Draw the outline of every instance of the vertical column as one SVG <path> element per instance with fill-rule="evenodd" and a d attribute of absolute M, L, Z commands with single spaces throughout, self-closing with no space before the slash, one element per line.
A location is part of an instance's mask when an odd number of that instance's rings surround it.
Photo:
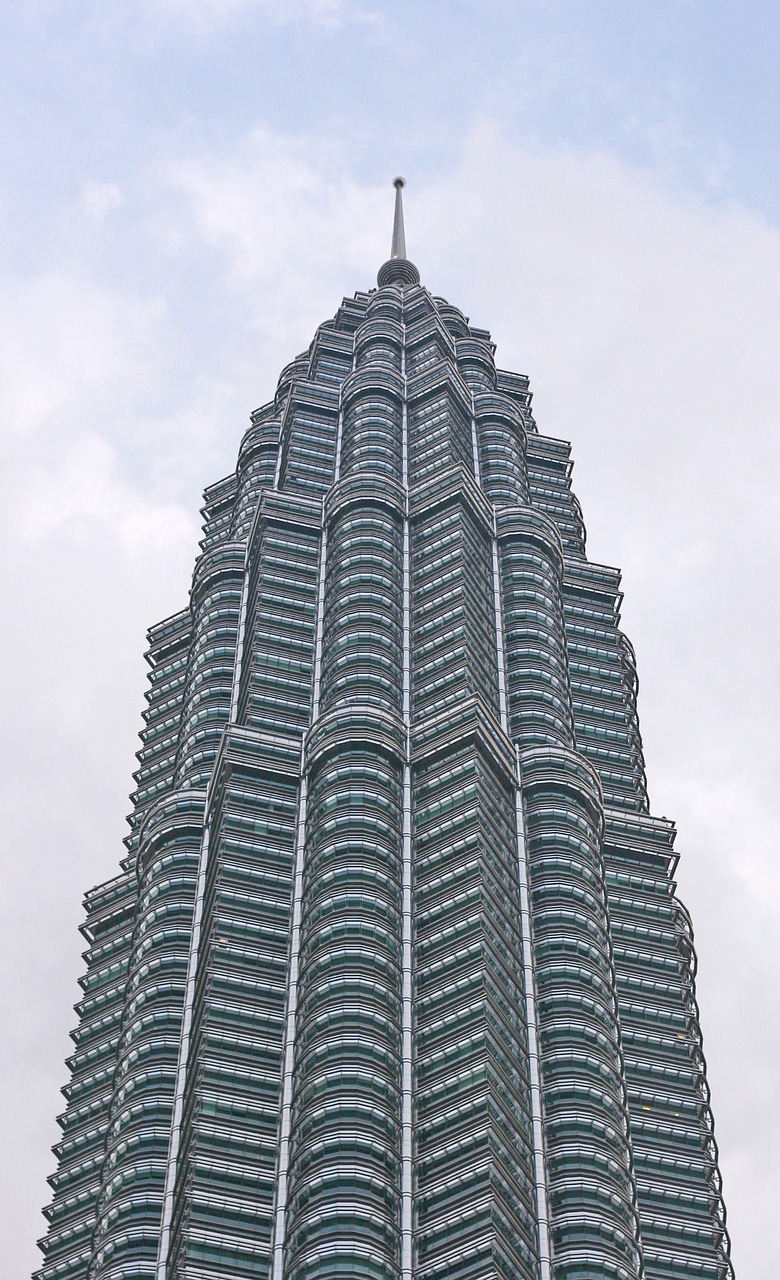
<path fill-rule="evenodd" d="M 269 406 L 265 412 L 253 414 L 252 424 L 242 440 L 236 469 L 237 489 L 231 527 L 231 537 L 237 541 L 244 541 L 249 535 L 261 490 L 273 487 L 276 463 L 279 450 L 280 423 L 271 416 L 273 407 Z"/>
<path fill-rule="evenodd" d="M 550 1214 L 541 1082 L 538 1004 L 529 885 L 530 878 L 518 758 L 515 794 L 515 834 L 517 850 L 519 913 L 527 1038 L 536 1212 L 540 1280 L 551 1280 Z M 521 416 L 506 396 L 474 391 L 475 450 L 481 447 L 482 463 L 480 471 L 487 494 L 495 506 L 527 503 L 528 495 L 525 456 L 526 436 Z M 505 734 L 510 732 L 507 681 L 507 645 L 502 604 L 503 599 L 497 525 L 494 529 L 492 556 L 495 625 L 497 641 L 501 724 Z M 467 366 L 464 375 L 476 388 L 483 385 Z"/>
<path fill-rule="evenodd" d="M 232 725 L 225 735 L 215 767 L 207 807 L 207 835 L 202 848 L 180 1064 L 180 1127 L 174 1126 L 171 1155 L 178 1157 L 170 1207 L 170 1245 L 166 1273 L 173 1278 L 195 1271 L 204 1280 L 222 1280 L 226 1268 L 237 1274 L 269 1274 L 277 1131 L 282 1076 L 282 1051 L 296 802 L 298 797 L 300 748 L 294 737 L 273 737 Z"/>
<path fill-rule="evenodd" d="M 55 1148 L 59 1166 L 50 1181 L 54 1194 L 53 1203 L 46 1215 L 50 1226 L 42 1245 L 45 1260 L 35 1280 L 83 1280 L 87 1276 L 96 1214 L 123 1009 L 138 885 L 133 872 L 126 872 L 86 896 L 87 917 L 82 931 L 88 940 L 87 973 L 81 984 L 84 994 L 77 1007 L 79 1026 L 73 1034 L 75 1048 L 68 1064 L 72 1075 L 64 1091 L 68 1107 L 60 1122 L 63 1136 Z"/>
<path fill-rule="evenodd" d="M 533 942 L 533 927 L 530 902 L 530 874 L 521 788 L 517 786 L 515 797 L 515 819 L 518 854 L 518 869 L 520 920 L 527 1034 L 533 1150 L 540 1280 L 550 1280 L 552 1263 L 550 1235 L 550 1210 L 543 1103 L 541 1085 L 538 994 Z M 517 769 L 519 779 L 520 771 L 518 758 Z"/>
<path fill-rule="evenodd" d="M 141 748 L 137 755 L 138 768 L 134 775 L 136 789 L 132 797 L 133 811 L 130 821 L 132 833 L 127 842 L 131 862 L 136 862 L 138 828 L 149 808 L 172 789 L 191 641 L 192 621 L 190 610 L 186 609 L 150 629 L 147 661 L 151 667 Z"/>
<path fill-rule="evenodd" d="M 315 637 L 322 580 L 321 566 L 324 553 L 322 498 L 266 490 L 262 495 L 250 537 L 242 602 L 242 635 L 232 692 L 234 721 L 254 730 L 275 734 L 303 735 L 310 724 L 315 658 Z"/>
<path fill-rule="evenodd" d="M 619 571 L 578 559 L 567 561 L 564 588 L 564 606 L 567 629 L 567 645 L 577 748 L 598 769 L 606 806 L 625 810 L 648 811 L 643 758 L 636 708 L 637 677 L 632 648 L 619 629 L 621 594 Z"/>
<path fill-rule="evenodd" d="M 477 695 L 497 717 L 499 712 L 496 635 L 488 624 L 494 609 L 492 574 L 492 510 L 470 475 L 461 467 L 445 469 L 437 478 L 412 489 L 410 496 L 414 644 L 412 713 L 415 720 L 457 708 L 464 700 Z"/>
<path fill-rule="evenodd" d="M 336 446 L 334 387 L 307 382 L 299 361 L 280 380 L 277 409 L 284 418 L 283 447 L 270 408 L 258 411 L 243 442 L 237 470 L 231 532 L 241 541 L 220 544 L 198 563 L 192 601 L 194 621 L 177 776 L 182 786 L 210 778 L 208 825 L 201 847 L 193 932 L 158 1265 L 159 1280 L 196 1265 L 203 1276 L 220 1275 L 225 1263 L 242 1270 L 269 1266 L 276 1128 L 283 1077 L 282 1048 L 296 800 L 300 778 L 300 733 L 308 726 L 312 691 L 317 573 L 322 527 L 322 492 L 332 472 Z M 261 987 L 256 978 L 258 963 L 266 975 Z M 281 479 L 291 490 L 268 488 Z M 240 1185 L 240 1207 L 232 1198 Z"/>
<path fill-rule="evenodd" d="M 280 436 L 280 447 L 275 480 L 275 488 L 323 496 L 333 482 L 339 399 L 339 386 L 301 378 L 292 382 L 284 411 Z"/>
<path fill-rule="evenodd" d="M 515 824 L 515 770 L 510 744 L 478 700 L 470 699 L 445 716 L 418 720 L 413 733 L 414 798 L 415 1036 L 417 1196 L 416 1273 L 418 1280 L 537 1280 L 539 1269 L 533 1142 Z"/>
<path fill-rule="evenodd" d="M 531 1022 L 533 1108 L 543 1122 L 551 1239 L 550 1244 L 556 1280 L 586 1280 L 596 1264 L 603 1275 L 641 1276 L 641 1261 L 602 849 L 603 804 L 599 779 L 585 760 L 573 752 L 574 733 L 563 607 L 563 556 L 559 533 L 548 516 L 517 503 L 497 508 L 496 523 L 506 644 L 508 720 L 518 750 L 522 803 L 517 813 L 522 897 L 528 904 L 523 936 L 532 946 L 531 966 L 537 994 L 535 1023 Z M 493 449 L 494 481 L 505 498 L 515 473 L 506 421 L 499 435 L 507 449 Z M 540 1135 L 536 1133 L 537 1189 L 542 1266 L 545 1271 L 545 1199 L 539 1165 Z M 495 446 L 498 413 L 491 405 L 481 424 Z"/>
<path fill-rule="evenodd" d="M 299 790 L 295 834 L 291 906 L 291 927 L 288 960 L 287 984 L 282 1067 L 282 1087 L 278 1134 L 278 1147 L 276 1167 L 277 1184 L 275 1197 L 272 1242 L 272 1280 L 282 1280 L 285 1274 L 285 1253 L 288 1231 L 287 1215 L 288 1211 L 290 1160 L 290 1143 L 298 1010 L 298 989 L 300 965 L 300 940 L 306 824 L 308 809 L 308 784 L 303 768 L 303 750 L 301 756 L 302 776 Z"/>
<path fill-rule="evenodd" d="M 675 830 L 667 820 L 613 810 L 607 817 L 607 880 L 638 1196 L 646 1274 L 676 1279 L 694 1274 L 725 1280 L 733 1275 L 717 1159 L 695 989 L 696 959 L 689 916 L 675 895 L 673 846 Z"/>
<path fill-rule="evenodd" d="M 175 785 L 180 788 L 207 787 L 224 728 L 229 719 L 244 575 L 246 549 L 244 543 L 222 543 L 200 557 L 194 574 L 191 604 L 193 627 L 175 772 Z"/>
<path fill-rule="evenodd" d="M 356 335 L 356 368 L 343 385 L 340 477 L 324 504 L 327 535 L 319 703 L 304 755 L 308 792 L 300 909 L 300 948 L 283 1274 L 291 1280 L 310 1280 L 337 1272 L 397 1280 L 401 1268 L 403 1012 L 403 772 L 406 752 L 403 725 L 403 539 L 401 334 L 397 290 L 385 289 Z"/>
<path fill-rule="evenodd" d="M 401 1280 L 412 1280 L 414 1268 L 414 1164 L 413 993 L 413 924 L 412 795 L 411 772 L 411 578 L 408 479 L 408 415 L 406 397 L 406 355 L 404 342 L 401 371 L 404 382 L 404 397 L 402 413 L 402 479 L 405 501 L 403 532 L 403 609 L 402 714 L 405 736 L 405 755 L 403 775 L 403 800 L 402 967 L 402 1148 L 401 1223 Z"/>
<path fill-rule="evenodd" d="M 523 747 L 545 743 L 573 746 L 573 725 L 562 599 L 563 557 L 558 531 L 547 517 L 528 506 L 498 509 L 496 523 L 502 583 L 503 610 L 505 627 L 510 736 Z"/>
<path fill-rule="evenodd" d="M 286 1275 L 297 1278 L 356 1273 L 391 1280 L 398 1276 L 400 1260 L 401 1106 L 401 859 L 403 736 L 400 726 L 384 728 L 375 715 L 346 710 L 321 716 L 306 746 L 310 786 L 302 902 L 298 1010 L 286 1241 Z"/>
<path fill-rule="evenodd" d="M 526 434 L 521 414 L 509 398 L 494 392 L 474 392 L 474 410 L 476 433 L 479 441 L 481 482 L 487 496 L 495 507 L 527 505 L 529 496 L 526 466 Z"/>
<path fill-rule="evenodd" d="M 640 812 L 647 812 L 649 805 L 644 759 L 637 707 L 638 679 L 634 648 L 627 636 L 618 630 L 618 644 L 620 656 L 624 703 L 628 725 L 628 739 L 633 763 L 634 789 L 636 805 Z"/>
<path fill-rule="evenodd" d="M 441 334 L 424 322 L 415 331 L 415 350 L 419 363 L 409 400 L 413 432 L 411 511 L 414 844 L 415 1058 L 417 1183 L 416 1277 L 420 1280 L 467 1278 L 537 1280 L 539 1264 L 530 1091 L 515 819 L 516 778 L 512 748 L 506 736 L 506 688 L 503 673 L 503 628 L 489 626 L 491 617 L 500 623 L 501 600 L 494 581 L 494 514 L 480 487 L 480 457 L 470 393 L 459 377 Z"/>
<path fill-rule="evenodd" d="M 494 508 L 527 504 L 529 496 L 526 469 L 526 435 L 522 416 L 510 398 L 495 391 L 497 378 L 491 355 L 481 343 L 459 341 L 457 345 L 459 369 L 472 391 L 474 410 L 473 425 L 476 474 Z M 518 762 L 515 792 L 515 834 L 517 853 L 518 897 L 527 1044 L 539 1274 L 540 1280 L 551 1280 L 551 1257 L 549 1231 L 549 1205 L 539 1053 L 539 1024 L 529 887 L 529 870 Z M 492 571 L 499 686 L 500 719 L 503 732 L 510 734 L 507 676 L 507 642 L 505 632 L 498 532 L 495 520 L 492 547 Z M 455 331 L 460 339 L 468 336 L 467 327 L 464 332 Z"/>
<path fill-rule="evenodd" d="M 171 1129 L 167 1160 L 159 1245 L 156 1266 L 156 1280 L 167 1280 L 175 1184 L 177 1176 L 185 1091 L 189 1063 L 195 984 L 197 975 L 209 848 L 209 826 L 205 824 L 201 839 L 184 998 L 184 1007 L 178 1057 Z"/>
<path fill-rule="evenodd" d="M 642 1271 L 616 1002 L 602 858 L 603 812 L 598 778 L 585 760 L 563 747 L 534 747 L 520 753 L 530 872 L 532 917 L 539 1002 L 541 1062 L 556 1280 L 582 1280 L 593 1275 L 641 1277 Z"/>
<path fill-rule="evenodd" d="M 180 1041 L 198 859 L 203 827 L 204 792 L 192 790 L 175 793 L 150 811 L 141 830 L 139 845 L 139 899 L 104 1161 L 90 1275 L 95 1280 L 124 1275 L 130 1266 L 135 1276 L 153 1276 L 156 1265 Z"/>
<path fill-rule="evenodd" d="M 297 1046 L 301 933 L 309 794 L 305 741 L 301 745 L 300 765 L 301 773 L 295 828 L 290 930 L 284 1023 L 281 1092 L 277 1143 L 276 1184 L 272 1238 L 272 1280 L 282 1280 L 286 1272 L 286 1259 L 289 1255 L 288 1242 L 288 1218 L 293 1100 Z M 315 726 L 319 716 L 321 689 L 325 589 L 327 565 L 327 528 L 325 518 L 325 498 L 321 502 L 318 567 L 314 589 L 315 603 L 313 612 L 312 679 L 310 711 L 310 723 Z M 339 390 L 338 415 L 334 455 L 334 478 L 339 479 L 343 439 L 343 413 L 342 396 Z M 269 633 L 263 631 L 268 622 L 267 612 L 258 599 L 258 638 L 262 637 L 262 651 L 269 651 Z"/>

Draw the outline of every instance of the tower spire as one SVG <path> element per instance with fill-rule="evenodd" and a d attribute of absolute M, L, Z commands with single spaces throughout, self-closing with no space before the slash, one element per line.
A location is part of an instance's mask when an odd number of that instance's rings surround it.
<path fill-rule="evenodd" d="M 418 268 L 406 258 L 406 248 L 402 191 L 406 183 L 405 178 L 397 177 L 393 181 L 395 192 L 395 203 L 390 258 L 379 270 L 377 279 L 380 287 L 390 284 L 409 285 L 419 284 L 420 278 Z"/>
<path fill-rule="evenodd" d="M 390 259 L 406 259 L 406 250 L 402 190 L 406 183 L 404 177 L 397 177 L 392 181 L 396 191 L 393 228 Z"/>

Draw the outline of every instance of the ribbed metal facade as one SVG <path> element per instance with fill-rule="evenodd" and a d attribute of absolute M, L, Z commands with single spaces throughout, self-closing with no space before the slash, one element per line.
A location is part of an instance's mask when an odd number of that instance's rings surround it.
<path fill-rule="evenodd" d="M 415 267 L 400 257 L 381 268 L 378 289 L 347 300 L 282 375 L 274 402 L 254 413 L 233 475 L 206 490 L 204 536 L 187 609 L 150 631 L 150 682 L 128 849 L 119 877 L 87 895 L 87 960 L 40 1280 L 682 1280 L 732 1277 L 695 994 L 695 960 L 689 916 L 675 895 L 673 825 L 648 813 L 632 647 L 619 628 L 619 572 L 587 560 L 582 516 L 570 486 L 569 444 L 537 433 L 526 377 L 496 370 L 490 336 L 420 285 Z"/>

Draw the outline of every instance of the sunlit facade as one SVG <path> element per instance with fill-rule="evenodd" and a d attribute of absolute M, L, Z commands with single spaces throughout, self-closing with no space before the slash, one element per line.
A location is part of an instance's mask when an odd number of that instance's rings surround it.
<path fill-rule="evenodd" d="M 150 630 L 150 683 L 126 856 L 117 877 L 87 894 L 87 960 L 40 1280 L 652 1280 L 728 1280 L 732 1275 L 694 986 L 695 960 L 689 916 L 675 894 L 674 825 L 648 811 L 632 647 L 619 628 L 620 572 L 587 559 L 581 511 L 570 485 L 570 445 L 537 431 L 526 377 L 496 369 L 490 335 L 422 286 L 405 254 L 399 186 L 392 251 L 373 290 L 346 300 L 281 376 L 274 401 L 253 413 L 233 474 L 206 490 L 203 539 L 187 607 Z"/>

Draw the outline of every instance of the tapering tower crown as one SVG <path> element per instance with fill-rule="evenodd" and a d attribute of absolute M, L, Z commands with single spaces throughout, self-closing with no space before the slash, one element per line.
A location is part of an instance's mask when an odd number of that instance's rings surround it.
<path fill-rule="evenodd" d="M 415 265 L 407 259 L 406 250 L 402 194 L 402 190 L 406 183 L 404 178 L 396 177 L 393 182 L 396 193 L 390 259 L 382 265 L 378 273 L 377 282 L 380 287 L 391 283 L 408 284 L 420 284 L 420 274 Z"/>
<path fill-rule="evenodd" d="M 280 376 L 274 400 L 253 411 L 233 473 L 205 490 L 203 539 L 185 607 L 150 630 L 149 688 L 127 851 L 118 874 L 86 895 L 87 963 L 42 1268 L 34 1280 L 231 1280 L 238 1276 L 280 1280 L 551 1280 L 734 1280 L 696 1002 L 696 960 L 688 913 L 676 897 L 674 823 L 649 813 L 632 646 L 620 628 L 620 571 L 588 559 L 567 441 L 539 433 L 527 376 L 496 368 L 489 333 L 422 287 L 406 253 L 399 178 L 391 250 L 375 291 L 348 297 Z"/>

